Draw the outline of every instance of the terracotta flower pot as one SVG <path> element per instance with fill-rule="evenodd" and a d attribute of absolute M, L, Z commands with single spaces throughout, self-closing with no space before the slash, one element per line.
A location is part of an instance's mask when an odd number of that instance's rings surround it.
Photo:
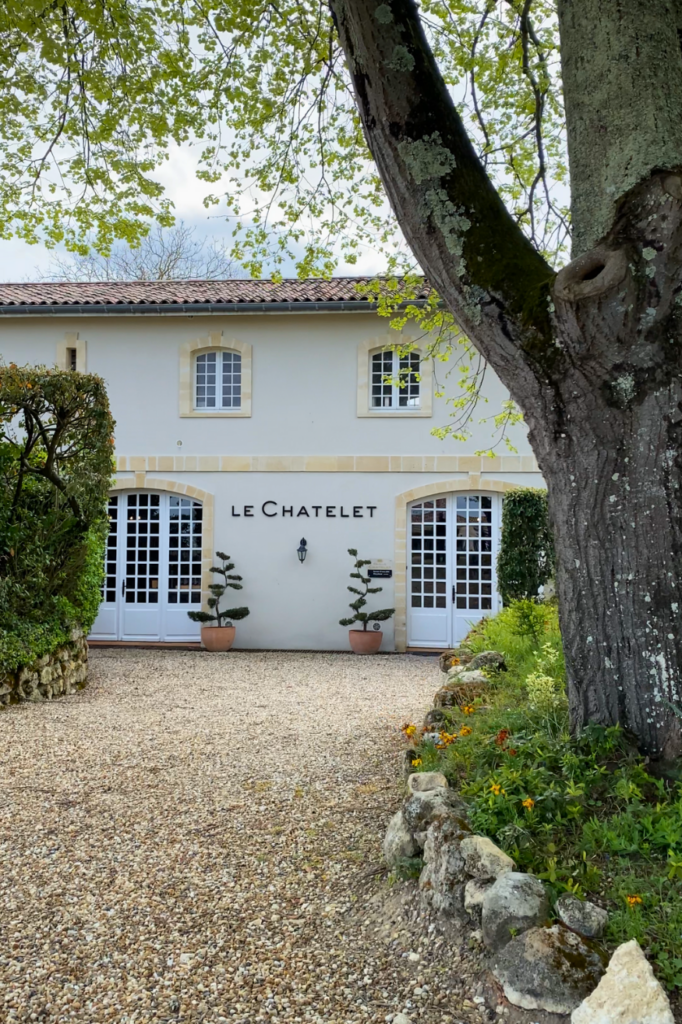
<path fill-rule="evenodd" d="M 234 642 L 236 630 L 236 626 L 201 626 L 201 643 L 206 650 L 212 652 L 226 652 L 230 650 Z"/>
<path fill-rule="evenodd" d="M 383 631 L 349 630 L 349 640 L 352 651 L 357 654 L 375 654 L 380 648 L 383 636 Z"/>

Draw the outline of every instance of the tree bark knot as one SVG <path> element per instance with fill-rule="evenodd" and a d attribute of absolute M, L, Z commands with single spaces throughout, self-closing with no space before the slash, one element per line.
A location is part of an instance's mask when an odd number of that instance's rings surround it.
<path fill-rule="evenodd" d="M 558 273 L 554 286 L 555 297 L 562 302 L 572 303 L 599 296 L 612 291 L 619 286 L 624 279 L 628 269 L 628 258 L 624 249 L 614 250 L 600 245 L 570 263 Z"/>

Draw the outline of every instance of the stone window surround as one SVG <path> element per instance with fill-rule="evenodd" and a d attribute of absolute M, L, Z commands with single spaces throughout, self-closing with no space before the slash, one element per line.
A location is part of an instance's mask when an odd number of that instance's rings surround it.
<path fill-rule="evenodd" d="M 215 331 L 206 336 L 183 343 L 180 347 L 179 382 L 179 414 L 181 418 L 250 418 L 252 401 L 252 345 L 233 338 L 224 338 L 222 331 Z M 241 355 L 242 377 L 241 405 L 240 409 L 195 409 L 194 404 L 194 371 L 196 355 L 216 349 L 234 351 Z"/>
<path fill-rule="evenodd" d="M 87 368 L 87 342 L 83 339 L 79 339 L 79 332 L 65 332 L 63 339 L 57 342 L 56 363 L 57 367 L 62 370 L 71 370 L 71 366 L 68 357 L 68 349 L 76 349 L 76 370 L 79 372 L 86 372 Z"/>
<path fill-rule="evenodd" d="M 407 344 L 413 342 L 412 338 L 405 336 L 398 336 L 394 333 L 379 335 L 361 342 L 357 350 L 357 418 L 431 418 L 433 414 L 433 362 L 431 358 L 422 359 L 420 366 L 420 407 L 415 409 L 399 408 L 370 408 L 370 397 L 371 355 L 401 343 Z M 418 345 L 415 351 L 421 351 Z"/>

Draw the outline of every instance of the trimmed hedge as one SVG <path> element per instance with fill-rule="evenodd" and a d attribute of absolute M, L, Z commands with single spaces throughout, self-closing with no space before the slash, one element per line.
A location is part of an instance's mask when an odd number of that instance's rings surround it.
<path fill-rule="evenodd" d="M 51 653 L 70 640 L 74 628 L 88 633 L 98 611 L 104 567 L 104 549 L 108 528 L 106 505 L 112 472 L 113 422 L 103 381 L 98 376 L 38 367 L 21 367 L 0 365 L 0 675 L 11 672 Z"/>
<path fill-rule="evenodd" d="M 501 541 L 497 564 L 498 588 L 506 606 L 515 600 L 531 600 L 537 598 L 540 588 L 550 580 L 554 574 L 555 558 L 553 539 L 549 522 L 547 492 L 541 489 L 520 488 L 506 493 L 503 500 Z"/>

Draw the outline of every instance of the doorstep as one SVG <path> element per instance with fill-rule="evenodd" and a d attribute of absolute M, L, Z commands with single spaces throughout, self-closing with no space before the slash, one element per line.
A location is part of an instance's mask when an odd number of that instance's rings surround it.
<path fill-rule="evenodd" d="M 202 650 L 201 643 L 185 642 L 139 641 L 118 640 L 87 640 L 89 648 L 138 648 L 180 650 Z"/>

